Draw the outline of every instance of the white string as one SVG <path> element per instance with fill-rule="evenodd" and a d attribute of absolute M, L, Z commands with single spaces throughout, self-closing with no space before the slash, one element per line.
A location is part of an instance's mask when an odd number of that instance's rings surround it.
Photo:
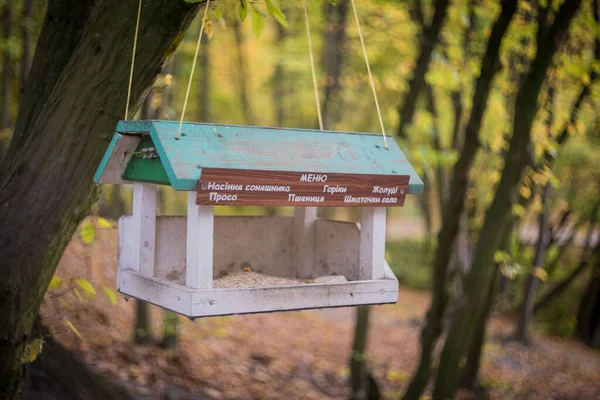
<path fill-rule="evenodd" d="M 383 136 L 385 146 L 386 150 L 388 148 L 387 141 L 386 133 L 376 91 L 375 86 L 370 67 L 370 65 L 363 37 L 359 20 L 354 0 L 351 0 L 352 7 L 354 12 L 355 19 L 362 48 L 366 64 L 370 82 L 374 98 L 379 120 Z"/>
<path fill-rule="evenodd" d="M 204 14 L 197 43 L 191 71 L 182 111 L 179 125 L 176 137 L 176 140 L 179 140 L 182 126 L 186 110 L 187 104 L 192 82 L 198 54 L 204 29 L 206 19 L 209 7 L 210 0 L 207 0 L 206 3 Z"/>
<path fill-rule="evenodd" d="M 142 4 L 142 0 L 139 0 L 136 25 L 134 37 L 134 41 L 132 53 L 132 58 L 130 72 L 128 87 L 127 101 L 126 103 L 125 118 L 126 122 L 128 119 L 129 107 L 131 94 L 132 82 L 134 67 L 135 58 L 137 43 L 139 27 L 140 19 Z"/>
<path fill-rule="evenodd" d="M 315 65 L 313 53 L 311 37 L 309 25 L 308 11 L 307 10 L 306 0 L 302 0 L 303 4 L 304 11 L 305 17 L 305 22 L 307 35 L 309 50 L 309 56 L 311 67 L 312 77 L 315 97 L 317 112 L 318 119 L 320 130 L 324 130 L 322 117 L 321 113 L 321 109 L 316 75 L 315 69 Z"/>

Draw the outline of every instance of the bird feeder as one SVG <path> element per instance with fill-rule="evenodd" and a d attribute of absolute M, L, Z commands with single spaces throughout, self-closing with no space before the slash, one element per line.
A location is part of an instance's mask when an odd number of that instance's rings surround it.
<path fill-rule="evenodd" d="M 169 121 L 121 121 L 95 176 L 95 182 L 103 184 L 133 184 L 133 214 L 119 218 L 119 239 L 117 289 L 122 293 L 193 318 L 197 317 L 373 304 L 396 303 L 399 283 L 385 261 L 386 207 L 403 206 L 406 194 L 421 194 L 423 184 L 394 140 L 389 139 L 389 148 L 384 148 L 381 136 L 372 134 L 191 123 L 184 123 L 177 140 L 178 123 Z M 158 184 L 188 193 L 187 216 L 156 216 Z M 293 206 L 294 216 L 214 216 L 214 207 L 223 206 Z M 252 271 L 286 281 L 286 285 L 253 283 L 221 288 L 218 281 L 234 271 Z M 360 223 L 318 219 L 316 207 L 360 207 Z"/>

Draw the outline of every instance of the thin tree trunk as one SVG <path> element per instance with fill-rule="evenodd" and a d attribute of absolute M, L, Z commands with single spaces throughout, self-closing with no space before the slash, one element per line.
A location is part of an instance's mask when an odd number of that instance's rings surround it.
<path fill-rule="evenodd" d="M 161 344 L 162 347 L 169 349 L 175 349 L 178 343 L 179 323 L 179 318 L 177 314 L 171 311 L 165 310 L 163 314 L 163 323 L 164 327 L 163 332 L 163 338 Z"/>
<path fill-rule="evenodd" d="M 237 18 L 234 18 L 233 26 L 237 63 L 237 81 L 238 95 L 246 124 L 253 125 L 255 124 L 255 119 L 248 96 L 248 88 L 247 79 L 248 77 L 246 59 L 244 51 L 244 41 L 241 23 Z"/>
<path fill-rule="evenodd" d="M 287 91 L 285 87 L 286 79 L 286 74 L 284 64 L 281 57 L 279 54 L 274 69 L 272 81 L 273 89 L 272 93 L 274 98 L 272 98 L 275 116 L 275 123 L 277 127 L 284 127 L 286 119 L 286 105 Z M 287 36 L 287 29 L 277 22 L 276 26 L 277 34 L 276 39 L 277 47 L 282 47 Z"/>
<path fill-rule="evenodd" d="M 31 28 L 34 0 L 23 0 L 21 28 L 22 52 L 21 60 L 20 79 L 21 91 L 22 93 L 31 65 Z"/>
<path fill-rule="evenodd" d="M 584 343 L 593 348 L 600 349 L 600 245 L 597 244 L 595 254 L 596 262 L 591 276 L 589 284 L 586 289 L 579 306 L 577 317 L 577 324 L 575 328 L 575 336 Z"/>
<path fill-rule="evenodd" d="M 438 120 L 438 116 L 435 104 L 435 97 L 432 86 L 426 83 L 424 83 L 425 89 L 427 109 L 432 116 L 434 133 L 433 138 L 434 150 L 439 154 L 441 154 L 442 150 L 439 125 Z M 441 162 L 438 162 L 436 166 L 436 179 L 437 187 L 439 215 L 441 215 L 441 219 L 444 220 L 445 205 L 446 197 L 446 186 L 444 170 Z"/>
<path fill-rule="evenodd" d="M 479 387 L 478 380 L 478 376 L 480 368 L 483 346 L 485 342 L 486 328 L 486 322 L 492 311 L 493 302 L 497 291 L 497 286 L 499 266 L 497 263 L 495 267 L 494 277 L 491 281 L 491 285 L 487 288 L 488 295 L 485 301 L 485 309 L 483 315 L 477 323 L 474 333 L 474 337 L 469 347 L 466 362 L 460 377 L 460 387 L 471 390 L 475 390 Z M 507 252 L 510 247 L 512 232 L 512 224 L 515 222 L 513 217 L 510 227 L 506 231 L 503 240 L 502 249 Z"/>
<path fill-rule="evenodd" d="M 549 183 L 544 187 L 541 199 L 543 208 L 539 218 L 538 238 L 536 246 L 533 267 L 534 270 L 530 271 L 523 288 L 523 296 L 515 331 L 515 339 L 523 344 L 528 345 L 531 343 L 532 339 L 530 334 L 531 326 L 534 314 L 534 297 L 540 280 L 535 271 L 536 268 L 543 268 L 545 263 L 546 253 L 551 233 L 549 224 L 550 202 L 552 188 Z"/>
<path fill-rule="evenodd" d="M 409 89 L 404 96 L 402 105 L 399 109 L 400 118 L 400 122 L 398 130 L 398 135 L 401 139 L 406 137 L 406 130 L 411 124 L 416 108 L 417 101 L 422 88 L 425 82 L 425 76 L 427 72 L 432 53 L 438 41 L 439 36 L 447 11 L 450 1 L 448 0 L 437 0 L 435 4 L 434 14 L 431 23 L 421 32 L 421 46 L 419 55 L 414 68 L 414 74 L 409 83 Z"/>
<path fill-rule="evenodd" d="M 404 397 L 406 399 L 419 399 L 423 392 L 431 374 L 432 355 L 439 337 L 442 331 L 442 322 L 448 301 L 447 272 L 460 223 L 460 217 L 464 208 L 464 200 L 467 188 L 469 171 L 480 144 L 478 135 L 489 95 L 491 91 L 493 79 L 498 69 L 500 45 L 515 12 L 518 0 L 504 1 L 501 12 L 492 29 L 485 54 L 482 60 L 480 75 L 476 83 L 471 114 L 465 130 L 465 139 L 463 149 L 459 158 L 453 169 L 452 178 L 445 219 L 438 235 L 438 243 L 433 262 L 433 298 L 421 336 L 421 355 L 418 368 L 412 378 Z"/>
<path fill-rule="evenodd" d="M 474 254 L 473 266 L 467 280 L 466 297 L 452 321 L 440 360 L 433 397 L 443 399 L 452 398 L 458 383 L 460 372 L 460 361 L 464 356 L 474 334 L 475 322 L 483 316 L 487 291 L 482 289 L 488 288 L 494 275 L 493 260 L 495 251 L 499 248 L 510 212 L 517 195 L 517 188 L 526 165 L 530 163 L 528 150 L 532 125 L 538 110 L 537 99 L 553 56 L 566 35 L 571 21 L 580 5 L 581 0 L 573 0 L 562 4 L 544 40 L 538 44 L 538 50 L 529 72 L 523 80 L 516 98 L 513 128 L 513 135 L 510 141 L 510 147 L 506 154 L 506 163 L 493 201 L 487 211 Z"/>
<path fill-rule="evenodd" d="M 202 40 L 200 51 L 200 74 L 198 91 L 199 89 L 199 101 L 198 105 L 199 109 L 198 115 L 199 121 L 206 122 L 210 122 L 211 115 L 210 92 L 210 81 L 211 77 L 210 70 L 211 66 L 210 61 L 210 45 L 211 41 L 206 34 L 204 34 Z M 172 106 L 172 103 L 167 105 Z"/>
<path fill-rule="evenodd" d="M 369 371 L 367 364 L 367 359 L 365 351 L 367 343 L 369 322 L 370 306 L 361 306 L 356 309 L 356 322 L 355 333 L 351 356 L 350 365 L 352 389 L 352 400 L 375 400 L 380 398 L 378 386 L 375 380 Z"/>
<path fill-rule="evenodd" d="M 5 43 L 2 58 L 1 86 L 0 99 L 1 108 L 0 111 L 0 132 L 9 129 L 12 125 L 10 114 L 11 102 L 11 85 L 12 63 L 10 51 L 11 47 L 8 43 L 12 35 L 12 30 L 13 20 L 11 2 L 7 0 L 1 10 L 2 26 L 2 37 Z M 0 140 L 0 162 L 1 162 L 8 147 L 9 139 Z"/>
<path fill-rule="evenodd" d="M 136 300 L 136 315 L 133 339 L 134 343 L 142 345 L 152 345 L 154 341 L 152 329 L 152 321 L 150 308 L 147 302 L 140 300 Z M 140 115 L 140 119 L 143 120 L 151 119 L 151 115 L 153 115 L 153 108 L 152 104 L 154 95 L 152 90 L 147 94 L 146 98 L 142 104 Z"/>
<path fill-rule="evenodd" d="M 45 20 L 23 96 L 12 140 L 0 174 L 0 269 L 4 277 L 0 282 L 0 357 L 0 398 L 19 398 L 22 391 L 23 373 L 22 354 L 28 343 L 33 323 L 47 287 L 65 248 L 83 217 L 87 215 L 97 196 L 93 175 L 111 138 L 117 120 L 123 116 L 129 75 L 130 58 L 123 56 L 131 51 L 138 3 L 118 0 L 107 0 L 100 2 L 83 2 L 79 0 L 50 0 L 46 12 L 53 17 Z M 180 1 L 145 0 L 137 49 L 136 65 L 143 67 L 136 69 L 132 85 L 133 109 L 137 108 L 168 55 L 175 49 L 200 6 Z"/>
<path fill-rule="evenodd" d="M 337 1 L 335 6 L 326 0 L 324 5 L 325 11 L 326 28 L 324 31 L 324 43 L 323 60 L 325 75 L 325 80 L 323 101 L 321 107 L 323 119 L 324 129 L 331 129 L 339 121 L 341 105 L 341 90 L 340 79 L 342 72 L 346 50 L 346 28 L 348 9 L 348 2 L 345 0 Z"/>

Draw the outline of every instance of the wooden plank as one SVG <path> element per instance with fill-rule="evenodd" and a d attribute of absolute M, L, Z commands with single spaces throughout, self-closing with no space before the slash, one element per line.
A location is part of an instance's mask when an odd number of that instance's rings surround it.
<path fill-rule="evenodd" d="M 228 169 L 204 168 L 198 185 L 197 204 L 212 205 L 239 205 L 282 206 L 344 206 L 349 207 L 358 206 L 362 207 L 366 206 L 383 207 L 403 205 L 408 186 L 409 176 L 358 174 L 323 173 Z"/>
<path fill-rule="evenodd" d="M 172 283 L 143 275 L 131 269 L 121 269 L 117 283 L 118 291 L 125 295 L 133 297 L 186 316 L 191 316 L 191 301 L 193 292 L 182 285 Z"/>
<path fill-rule="evenodd" d="M 361 209 L 360 232 L 359 279 L 367 280 L 370 279 L 382 279 L 384 276 L 385 252 L 386 216 L 386 208 L 365 207 Z"/>
<path fill-rule="evenodd" d="M 197 317 L 270 312 L 336 307 L 396 303 L 398 296 L 398 282 L 394 279 L 349 282 L 330 284 L 310 284 L 280 287 L 265 287 L 233 289 L 194 289 L 144 276 L 132 270 L 124 269 L 119 282 L 119 291 L 126 295 L 134 297 L 189 317 Z"/>
<path fill-rule="evenodd" d="M 410 175 L 409 194 L 421 194 L 424 185 L 392 137 L 388 139 L 389 148 L 385 149 L 380 135 L 360 133 L 255 127 L 191 123 L 184 123 L 180 140 L 175 140 L 179 123 L 172 121 L 150 121 L 151 126 L 150 133 L 175 190 L 195 190 L 203 168 L 225 168 L 278 171 L 394 175 Z M 126 131 L 148 128 L 138 123 L 119 122 L 119 129 Z"/>
<path fill-rule="evenodd" d="M 292 260 L 297 278 L 314 278 L 316 246 L 316 231 L 317 211 L 317 207 L 298 207 L 294 209 L 292 241 Z"/>
<path fill-rule="evenodd" d="M 213 249 L 214 227 L 214 206 L 195 205 L 195 192 L 188 192 L 187 227 L 186 268 L 186 286 L 193 288 L 211 288 L 213 277 Z"/>
<path fill-rule="evenodd" d="M 133 183 L 132 230 L 132 249 L 133 268 L 143 274 L 150 276 L 154 275 L 155 247 L 156 201 L 156 197 L 157 189 L 156 185 L 145 183 Z"/>
<path fill-rule="evenodd" d="M 164 280 L 184 285 L 186 280 L 186 226 L 187 224 L 186 217 L 180 217 L 163 216 L 157 217 L 156 232 L 155 278 Z"/>
<path fill-rule="evenodd" d="M 94 182 L 101 184 L 119 184 L 130 183 L 121 177 L 131 157 L 132 153 L 140 141 L 140 135 L 124 135 L 115 133 L 94 176 Z"/>
<path fill-rule="evenodd" d="M 316 225 L 316 247 L 315 266 L 313 278 L 331 275 L 343 275 L 350 281 L 359 280 L 358 270 L 359 256 L 359 239 L 360 233 L 356 223 L 352 222 L 326 220 L 318 219 Z"/>

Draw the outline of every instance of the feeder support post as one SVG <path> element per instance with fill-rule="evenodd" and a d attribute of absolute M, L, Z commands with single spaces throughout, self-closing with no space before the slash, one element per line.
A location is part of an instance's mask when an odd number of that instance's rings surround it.
<path fill-rule="evenodd" d="M 193 191 L 188 191 L 187 224 L 186 265 L 186 286 L 197 289 L 210 289 L 213 285 L 213 247 L 214 225 L 214 206 L 210 205 L 196 205 L 197 192 Z"/>
<path fill-rule="evenodd" d="M 293 221 L 293 238 L 292 249 L 293 263 L 296 267 L 298 278 L 312 278 L 315 263 L 316 241 L 316 233 L 317 207 L 295 207 Z"/>
<path fill-rule="evenodd" d="M 133 203 L 132 207 L 133 227 L 133 246 L 132 268 L 144 275 L 154 277 L 155 253 L 155 240 L 157 193 L 157 184 L 133 182 Z"/>
<path fill-rule="evenodd" d="M 361 226 L 360 235 L 359 264 L 359 280 L 384 279 L 385 249 L 386 221 L 386 207 L 366 207 L 361 209 L 361 215 L 360 222 Z"/>

